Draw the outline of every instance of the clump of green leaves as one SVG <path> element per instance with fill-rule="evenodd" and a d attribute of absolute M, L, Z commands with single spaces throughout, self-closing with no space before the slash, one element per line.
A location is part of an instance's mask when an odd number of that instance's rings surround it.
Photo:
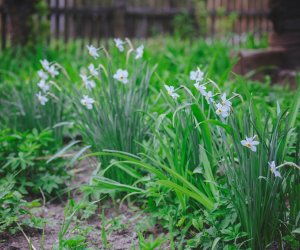
<path fill-rule="evenodd" d="M 138 233 L 139 247 L 139 249 L 147 250 L 162 249 L 163 246 L 162 246 L 165 241 L 165 239 L 161 236 L 159 236 L 155 238 L 151 234 L 146 240 L 142 233 Z"/>
<path fill-rule="evenodd" d="M 141 143 L 148 135 L 148 131 L 149 127 L 145 113 L 148 112 L 149 104 L 149 85 L 153 70 L 148 66 L 146 62 L 134 60 L 132 63 L 135 67 L 130 67 L 127 72 L 127 62 L 124 67 L 125 59 L 120 54 L 113 60 L 109 57 L 104 59 L 103 64 L 96 66 L 97 74 L 94 76 L 88 74 L 88 79 L 94 81 L 95 87 L 90 89 L 83 86 L 77 89 L 70 95 L 71 102 L 75 104 L 76 117 L 75 123 L 78 127 L 83 138 L 86 144 L 91 146 L 92 151 L 101 151 L 105 149 L 113 149 L 136 154 L 141 151 Z M 105 176 L 123 183 L 132 183 L 132 178 L 127 176 L 123 170 L 119 171 L 110 170 L 108 167 L 110 163 L 111 157 L 98 155 L 97 157 L 101 163 L 101 168 L 106 170 L 98 174 L 101 175 L 105 172 Z M 121 67 L 126 69 L 126 82 L 122 82 L 121 79 L 117 79 L 116 76 Z M 94 103 L 90 108 L 84 105 L 84 97 L 88 97 Z M 133 60 L 127 56 L 126 60 Z"/>
<path fill-rule="evenodd" d="M 290 109 L 290 114 L 285 111 L 281 111 L 278 105 L 276 114 L 272 113 L 264 113 L 260 111 L 254 102 L 246 103 L 240 110 L 236 109 L 228 121 L 230 128 L 226 133 L 223 129 L 217 129 L 222 139 L 223 143 L 219 145 L 217 149 L 222 157 L 221 160 L 226 167 L 225 173 L 233 197 L 232 202 L 237 212 L 242 228 L 247 234 L 248 238 L 247 245 L 253 249 L 265 249 L 271 246 L 286 246 L 282 236 L 289 235 L 293 228 L 299 226 L 299 221 L 295 222 L 295 208 L 298 208 L 297 213 L 299 217 L 299 193 L 298 191 L 298 199 L 295 195 L 299 189 L 299 168 L 296 164 L 298 160 L 289 155 L 290 148 L 294 147 L 293 133 L 300 104 L 300 91 L 298 90 L 294 103 Z M 256 149 L 248 148 L 243 145 L 242 141 L 245 137 L 254 136 L 259 143 Z"/>
<path fill-rule="evenodd" d="M 8 127 L 20 131 L 32 131 L 34 128 L 41 132 L 43 129 L 55 127 L 54 132 L 58 144 L 62 142 L 62 127 L 56 125 L 62 122 L 65 102 L 61 91 L 55 86 L 51 87 L 56 91 L 49 97 L 49 101 L 43 107 L 39 102 L 36 94 L 40 91 L 37 85 L 39 79 L 33 76 L 30 80 L 19 77 L 10 72 L 5 72 L 2 73 L 5 75 L 5 83 L 0 98 L 0 128 L 4 128 Z"/>
<path fill-rule="evenodd" d="M 64 166 L 65 161 L 61 159 L 57 159 L 49 164 L 46 163 L 48 158 L 57 150 L 57 144 L 54 138 L 53 131 L 48 129 L 39 132 L 35 129 L 31 132 L 15 132 L 9 129 L 0 130 L 0 176 L 3 177 L 10 175 L 15 175 L 14 179 L 16 187 L 21 193 L 25 194 L 29 193 L 34 194 L 40 194 L 40 189 L 47 195 L 58 194 L 60 189 L 68 178 L 67 172 Z"/>
<path fill-rule="evenodd" d="M 13 234 L 21 227 L 26 226 L 41 227 L 41 219 L 35 217 L 31 212 L 32 208 L 40 206 L 39 202 L 35 200 L 28 202 L 24 200 L 22 194 L 15 190 L 14 176 L 9 176 L 6 178 L 1 179 L 0 184 L 0 233 L 8 232 Z"/>

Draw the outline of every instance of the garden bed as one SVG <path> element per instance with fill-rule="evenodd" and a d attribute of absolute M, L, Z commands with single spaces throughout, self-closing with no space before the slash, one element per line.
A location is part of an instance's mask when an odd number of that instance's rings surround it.
<path fill-rule="evenodd" d="M 285 86 L 276 85 L 267 74 L 259 81 L 254 81 L 245 76 L 230 73 L 237 60 L 230 57 L 231 46 L 225 41 L 198 40 L 193 42 L 172 37 L 143 40 L 134 41 L 117 39 L 107 42 L 105 47 L 95 47 L 89 43 L 83 52 L 76 42 L 71 43 L 67 50 L 54 51 L 37 45 L 33 50 L 13 50 L 4 52 L 0 64 L 1 71 L 0 114 L 0 227 L 1 249 L 29 249 L 29 244 L 36 249 L 207 249 L 281 249 L 299 249 L 300 208 L 299 163 L 300 135 L 299 124 L 300 88 L 292 90 Z M 244 47 L 249 48 L 263 47 L 250 37 Z"/>

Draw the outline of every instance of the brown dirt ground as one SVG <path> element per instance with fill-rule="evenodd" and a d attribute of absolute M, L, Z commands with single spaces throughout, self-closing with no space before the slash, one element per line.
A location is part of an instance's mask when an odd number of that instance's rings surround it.
<path fill-rule="evenodd" d="M 138 208 L 131 205 L 124 204 L 121 208 L 116 208 L 110 200 L 106 200 L 104 205 L 106 209 L 105 218 L 106 220 L 110 220 L 114 218 L 118 218 L 120 225 L 127 225 L 124 228 L 116 230 L 110 230 L 111 232 L 106 236 L 109 243 L 109 248 L 114 250 L 129 249 L 138 246 L 138 238 L 134 228 L 135 225 L 143 220 L 147 215 L 140 211 Z M 60 203 L 56 202 L 47 202 L 43 208 L 39 213 L 39 215 L 44 215 L 48 223 L 45 227 L 44 240 L 44 249 L 49 250 L 53 249 L 54 245 L 58 243 L 58 236 L 64 216 L 64 211 L 66 203 L 66 199 Z M 94 218 L 82 222 L 81 226 L 90 226 L 93 228 L 88 234 L 89 249 L 102 249 L 101 230 L 101 220 L 100 215 L 94 215 Z M 0 250 L 25 250 L 30 249 L 28 242 L 23 234 L 20 232 L 14 235 L 0 235 Z M 91 167 L 91 162 L 83 161 L 74 170 L 75 175 L 69 187 L 77 187 L 88 182 L 93 170 Z M 24 232 L 31 241 L 33 246 L 38 250 L 42 249 L 42 230 L 28 229 L 24 229 Z M 149 228 L 149 232 L 155 236 L 161 233 L 162 231 L 156 227 L 152 228 Z M 82 195 L 78 192 L 73 191 L 71 195 L 74 200 L 80 200 Z M 109 230 L 112 225 L 108 224 L 105 230 Z"/>

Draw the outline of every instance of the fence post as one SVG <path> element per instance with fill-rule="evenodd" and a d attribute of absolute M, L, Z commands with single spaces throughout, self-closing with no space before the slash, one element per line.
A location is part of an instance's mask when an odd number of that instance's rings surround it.
<path fill-rule="evenodd" d="M 125 32 L 125 24 L 126 6 L 126 1 L 124 0 L 115 0 L 114 3 L 113 19 L 114 21 L 114 32 L 113 32 L 115 37 L 123 37 L 126 35 Z"/>

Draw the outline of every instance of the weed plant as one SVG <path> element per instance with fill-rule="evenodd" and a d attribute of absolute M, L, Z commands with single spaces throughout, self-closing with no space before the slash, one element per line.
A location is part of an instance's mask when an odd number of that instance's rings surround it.
<path fill-rule="evenodd" d="M 42 191 L 47 196 L 59 194 L 61 189 L 69 177 L 65 168 L 65 161 L 61 159 L 57 159 L 50 164 L 45 163 L 50 155 L 54 154 L 57 149 L 57 144 L 55 141 L 52 130 L 44 130 L 40 132 L 34 130 L 31 132 L 15 132 L 9 129 L 0 130 L 0 175 L 2 179 L 12 175 L 15 176 L 14 181 L 14 188 L 23 194 L 40 195 Z"/>
<path fill-rule="evenodd" d="M 43 220 L 34 216 L 32 209 L 40 206 L 40 203 L 36 200 L 29 202 L 26 201 L 21 193 L 15 190 L 15 177 L 11 175 L 0 179 L 0 233 L 3 234 L 8 233 L 13 234 L 20 230 L 18 229 L 23 226 L 41 228 Z"/>

